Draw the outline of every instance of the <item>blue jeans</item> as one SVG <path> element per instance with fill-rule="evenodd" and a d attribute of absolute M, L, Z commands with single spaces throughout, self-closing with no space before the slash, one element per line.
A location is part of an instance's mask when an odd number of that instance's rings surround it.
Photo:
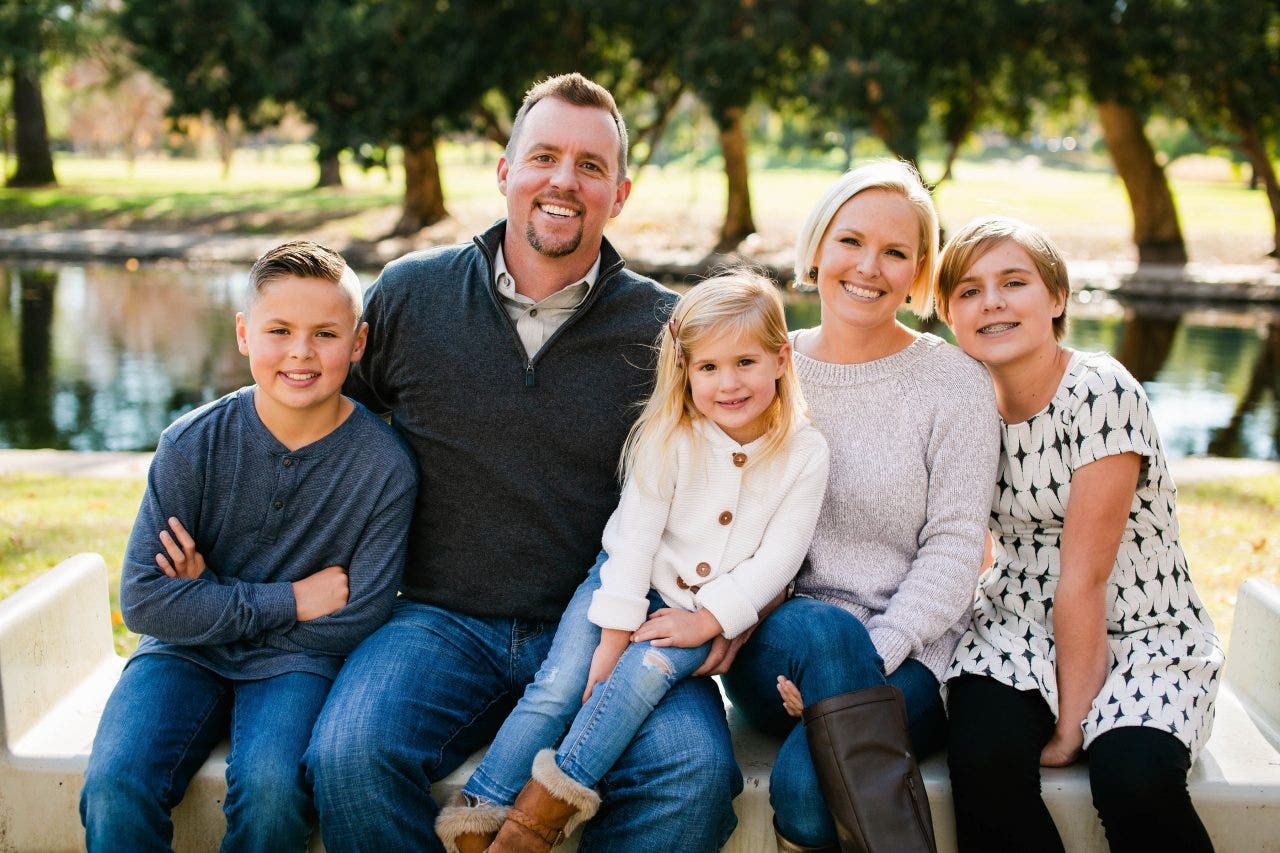
<path fill-rule="evenodd" d="M 473 617 L 400 598 L 390 620 L 357 648 L 339 675 L 317 726 L 305 760 L 314 784 L 323 840 L 328 851 L 442 850 L 433 828 L 438 809 L 429 788 L 491 739 L 547 655 L 557 624 Z M 720 695 L 709 678 L 681 680 L 659 703 L 602 783 L 603 807 L 586 829 L 581 849 L 593 851 L 624 851 L 647 847 L 686 851 L 717 850 L 737 825 L 731 801 L 741 790 L 741 774 L 735 762 Z"/>
<path fill-rule="evenodd" d="M 464 791 L 497 804 L 510 805 L 529 778 L 532 761 L 539 750 L 560 745 L 555 762 L 572 779 L 592 789 L 612 767 L 657 704 L 676 683 L 696 670 L 705 660 L 710 643 L 694 648 L 652 648 L 648 642 L 632 643 L 622 655 L 609 679 L 595 688 L 585 706 L 582 701 L 591 662 L 602 632 L 587 617 L 594 591 L 600 588 L 599 562 L 576 591 L 559 622 L 550 652 L 512 713 L 507 718 Z M 666 607 L 656 592 L 649 592 L 650 610 Z"/>
<path fill-rule="evenodd" d="M 223 851 L 305 850 L 311 833 L 313 810 L 301 763 L 315 721 L 330 689 L 329 679 L 309 673 L 293 673 L 252 681 L 232 681 L 186 659 L 164 654 L 148 654 L 131 659 L 107 703 L 93 745 L 79 806 L 89 852 L 170 850 L 173 832 L 170 811 L 180 802 L 191 779 L 213 749 L 229 732 L 231 745 L 227 768 L 226 831 L 222 844 Z"/>
<path fill-rule="evenodd" d="M 836 830 L 823 799 L 802 726 L 785 712 L 776 687 L 777 675 L 785 675 L 797 685 L 806 706 L 852 691 L 889 684 L 904 692 L 910 733 L 918 757 L 940 747 L 945 740 L 946 720 L 936 677 L 922 664 L 910 658 L 886 678 L 880 658 L 864 625 L 853 615 L 834 605 L 807 598 L 788 599 L 762 622 L 740 652 L 730 672 L 723 679 L 729 697 L 753 725 L 764 731 L 784 738 L 770 777 L 770 798 L 779 832 L 788 840 L 808 847 L 836 844 Z"/>

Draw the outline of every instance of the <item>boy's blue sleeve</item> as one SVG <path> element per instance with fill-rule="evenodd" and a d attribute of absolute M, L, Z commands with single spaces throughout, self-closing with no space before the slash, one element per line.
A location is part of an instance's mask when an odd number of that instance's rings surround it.
<path fill-rule="evenodd" d="M 148 484 L 129 540 L 122 570 L 120 597 L 122 614 L 128 629 L 170 643 L 182 645 L 224 644 L 243 639 L 257 640 L 270 631 L 293 622 L 297 610 L 290 582 L 249 583 L 219 576 L 213 565 L 198 579 L 172 578 L 165 575 L 155 562 L 155 555 L 164 551 L 158 534 L 168 528 L 168 517 L 176 517 L 194 538 L 203 555 L 209 551 L 198 532 L 203 484 L 202 476 L 164 436 L 148 471 Z"/>
<path fill-rule="evenodd" d="M 367 519 L 349 519 L 344 522 L 361 526 L 363 530 L 348 568 L 349 596 L 347 605 L 329 615 L 305 622 L 295 622 L 287 629 L 273 632 L 265 639 L 268 645 L 290 652 L 300 651 L 345 656 L 389 618 L 399 588 L 406 556 L 408 531 L 416 499 L 417 479 L 412 463 L 404 458 L 385 482 L 383 492 Z"/>

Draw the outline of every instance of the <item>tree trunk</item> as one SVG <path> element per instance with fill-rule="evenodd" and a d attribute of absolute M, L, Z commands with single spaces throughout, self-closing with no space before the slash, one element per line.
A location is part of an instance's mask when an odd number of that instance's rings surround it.
<path fill-rule="evenodd" d="M 436 138 L 430 131 L 413 131 L 407 134 L 403 149 L 405 176 L 405 191 L 402 215 L 393 232 L 397 236 L 408 236 L 447 217 L 436 151 Z"/>
<path fill-rule="evenodd" d="M 1097 102 L 1097 109 L 1107 148 L 1117 172 L 1124 184 L 1130 200 L 1134 226 L 1133 240 L 1138 250 L 1140 263 L 1163 263 L 1186 264 L 1187 255 L 1173 198 L 1165 175 L 1145 134 L 1141 119 L 1132 107 L 1113 101 Z"/>
<path fill-rule="evenodd" d="M 341 174 L 339 157 L 337 151 L 330 154 L 322 151 L 317 154 L 317 162 L 319 173 L 316 188 L 339 187 L 343 186 Z"/>
<path fill-rule="evenodd" d="M 1269 255 L 1280 258 L 1280 186 L 1277 182 L 1277 176 L 1255 125 L 1237 118 L 1236 125 L 1241 137 L 1240 148 L 1249 161 L 1255 180 L 1260 180 L 1265 188 L 1273 219 L 1273 247 Z"/>
<path fill-rule="evenodd" d="M 17 63 L 12 74 L 12 108 L 15 126 L 16 171 L 7 181 L 7 186 L 20 187 L 51 185 L 56 182 L 48 136 L 39 68 Z"/>
<path fill-rule="evenodd" d="M 232 162 L 240 136 L 239 123 L 233 115 L 226 120 L 217 124 L 215 133 L 220 161 L 222 167 L 221 178 L 224 182 L 229 178 Z"/>
<path fill-rule="evenodd" d="M 732 106 L 722 114 L 717 121 L 727 183 L 727 201 L 725 219 L 714 251 L 723 253 L 733 251 L 742 240 L 756 231 L 751 208 L 746 138 L 742 122 L 744 109 Z"/>

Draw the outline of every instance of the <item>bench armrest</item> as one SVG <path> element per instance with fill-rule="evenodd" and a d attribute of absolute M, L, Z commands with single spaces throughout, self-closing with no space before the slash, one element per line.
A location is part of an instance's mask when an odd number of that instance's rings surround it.
<path fill-rule="evenodd" d="M 110 624 L 107 572 L 102 556 L 85 552 L 65 560 L 0 603 L 0 744 L 11 750 L 54 706 L 115 655 Z"/>
<path fill-rule="evenodd" d="M 1225 677 L 1258 728 L 1273 747 L 1280 749 L 1280 586 L 1259 578 L 1249 578 L 1242 584 L 1237 595 L 1230 653 L 1227 658 Z"/>

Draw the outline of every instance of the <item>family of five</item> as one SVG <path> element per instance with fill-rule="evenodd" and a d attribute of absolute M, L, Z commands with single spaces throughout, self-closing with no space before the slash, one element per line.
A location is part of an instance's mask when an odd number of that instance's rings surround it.
<path fill-rule="evenodd" d="M 338 254 L 305 240 L 272 249 L 254 264 L 235 330 L 255 383 L 183 416 L 162 434 L 122 571 L 121 606 L 127 626 L 144 636 L 105 708 L 80 802 L 89 850 L 168 850 L 172 810 L 214 745 L 229 736 L 224 850 L 305 850 L 315 820 L 327 850 L 546 851 L 582 825 L 581 850 L 716 851 L 736 828 L 732 800 L 743 788 L 714 674 L 750 724 L 780 739 L 769 787 L 780 851 L 933 851 L 933 825 L 917 759 L 947 748 L 960 849 L 968 851 L 1062 849 L 1039 789 L 1039 767 L 1070 764 L 1086 752 L 1095 803 L 1112 850 L 1213 849 L 1186 790 L 1187 770 L 1209 735 L 1222 653 L 1179 546 L 1173 486 L 1143 389 L 1114 359 L 1062 347 L 1070 289 L 1063 259 L 1047 236 L 1018 221 L 973 221 L 941 249 L 932 197 L 908 164 L 870 161 L 838 179 L 815 204 L 796 240 L 795 280 L 818 290 L 821 324 L 788 333 L 779 289 L 754 273 L 730 269 L 678 295 L 627 269 L 602 232 L 629 197 L 626 125 L 608 91 L 571 73 L 533 86 L 519 110 L 496 173 L 507 216 L 469 244 L 417 252 L 388 265 L 366 294 Z M 488 743 L 485 757 L 454 800 L 436 804 L 429 789 Z M 943 318 L 959 346 L 898 321 L 901 308 Z"/>

